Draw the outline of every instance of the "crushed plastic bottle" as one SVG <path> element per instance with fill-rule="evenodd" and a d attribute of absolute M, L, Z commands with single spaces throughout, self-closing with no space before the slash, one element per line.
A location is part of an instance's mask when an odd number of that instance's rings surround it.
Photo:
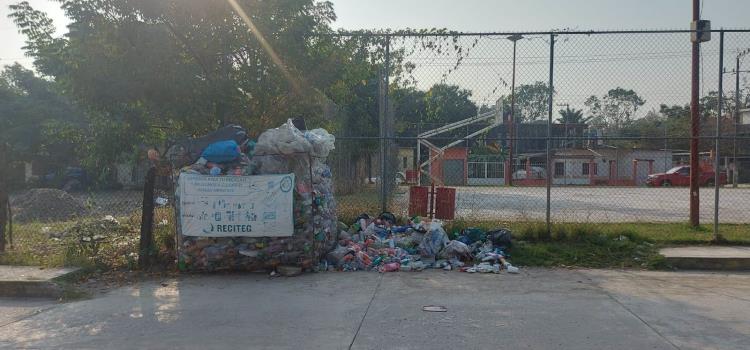
<path fill-rule="evenodd" d="M 384 272 L 392 272 L 399 271 L 400 267 L 400 264 L 397 262 L 393 262 L 395 263 L 389 263 L 385 264 L 379 268 L 379 272 L 383 273 Z"/>

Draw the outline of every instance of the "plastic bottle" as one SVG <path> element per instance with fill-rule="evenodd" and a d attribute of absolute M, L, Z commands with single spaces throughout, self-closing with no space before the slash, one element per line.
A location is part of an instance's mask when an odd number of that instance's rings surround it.
<path fill-rule="evenodd" d="M 380 267 L 379 272 L 394 272 L 399 270 L 400 268 L 400 264 L 397 262 L 393 262 L 395 263 L 388 263 Z"/>

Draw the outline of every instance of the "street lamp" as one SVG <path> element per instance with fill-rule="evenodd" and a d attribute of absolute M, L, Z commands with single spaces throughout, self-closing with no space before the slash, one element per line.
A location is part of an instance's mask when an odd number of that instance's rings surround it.
<path fill-rule="evenodd" d="M 511 104 L 511 109 L 509 121 L 510 139 L 508 150 L 509 173 L 510 174 L 506 175 L 507 179 L 507 184 L 512 186 L 513 166 L 513 147 L 515 134 L 514 130 L 515 128 L 514 123 L 515 101 L 515 83 L 516 61 L 516 47 L 517 41 L 523 39 L 523 36 L 519 34 L 513 34 L 515 35 L 508 36 L 507 39 L 513 42 L 513 52 L 512 75 Z"/>

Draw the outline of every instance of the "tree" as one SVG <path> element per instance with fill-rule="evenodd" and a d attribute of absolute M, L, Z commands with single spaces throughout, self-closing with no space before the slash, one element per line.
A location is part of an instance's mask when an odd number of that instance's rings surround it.
<path fill-rule="evenodd" d="M 640 107 L 644 105 L 645 101 L 632 90 L 627 90 L 619 87 L 614 89 L 609 90 L 607 94 L 600 98 L 593 95 L 588 98 L 584 103 L 586 107 L 588 107 L 591 120 L 596 124 L 603 125 L 612 132 L 617 133 L 625 126 L 631 123 Z"/>
<path fill-rule="evenodd" d="M 515 88 L 515 103 L 514 120 L 519 123 L 541 119 L 547 115 L 549 92 L 549 87 L 545 82 L 538 81 L 532 84 L 522 84 Z M 507 106 L 511 106 L 511 96 L 506 96 L 504 101 Z"/>
<path fill-rule="evenodd" d="M 431 87 L 426 93 L 424 97 L 425 105 L 425 120 L 434 123 L 449 123 L 465 119 L 476 115 L 478 108 L 474 102 L 470 100 L 471 95 L 471 91 L 462 89 L 455 85 L 437 84 Z"/>
<path fill-rule="evenodd" d="M 397 131 L 400 136 L 409 137 L 415 137 L 419 131 L 418 124 L 427 120 L 426 111 L 426 105 L 427 101 L 426 97 L 427 93 L 414 87 L 408 87 L 404 88 L 397 88 L 391 89 L 391 99 L 394 105 L 394 117 Z"/>
<path fill-rule="evenodd" d="M 590 118 L 586 117 L 585 119 L 583 116 L 583 111 L 579 109 L 571 109 L 568 105 L 565 110 L 559 110 L 560 117 L 556 120 L 561 124 L 586 124 Z"/>
<path fill-rule="evenodd" d="M 69 140 L 63 140 L 47 137 L 48 132 L 55 130 L 59 125 L 67 125 L 80 128 L 84 123 L 82 112 L 68 100 L 59 94 L 55 83 L 38 77 L 31 71 L 17 63 L 10 66 L 6 66 L 0 74 L 0 143 L 9 143 L 15 160 L 22 160 L 29 161 L 37 157 L 46 157 L 48 162 L 64 162 L 70 159 L 70 155 L 64 153 L 71 150 Z"/>
<path fill-rule="evenodd" d="M 304 115 L 310 122 L 335 130 L 355 127 L 361 130 L 370 130 L 377 105 L 377 67 L 382 60 L 382 54 L 372 49 L 377 38 L 340 38 L 321 34 L 331 33 L 330 24 L 335 18 L 331 3 L 311 0 L 266 1 L 256 0 L 238 0 L 239 5 L 253 22 L 250 27 L 226 0 L 105 0 L 95 1 L 59 0 L 71 23 L 65 37 L 55 38 L 52 22 L 45 14 L 34 9 L 25 1 L 11 6 L 11 17 L 26 38 L 26 52 L 34 58 L 37 70 L 57 83 L 62 91 L 87 109 L 88 128 L 67 131 L 82 142 L 81 154 L 88 158 L 88 166 L 93 170 L 107 169 L 111 163 L 128 158 L 142 144 L 158 145 L 169 137 L 202 134 L 224 123 L 239 123 L 253 128 L 252 134 L 276 126 L 291 116 Z M 322 119 L 322 106 L 333 103 L 345 112 L 333 119 Z M 366 125 L 344 125 L 362 117 L 360 110 L 369 111 Z M 397 51 L 392 57 L 394 66 L 399 64 Z"/>

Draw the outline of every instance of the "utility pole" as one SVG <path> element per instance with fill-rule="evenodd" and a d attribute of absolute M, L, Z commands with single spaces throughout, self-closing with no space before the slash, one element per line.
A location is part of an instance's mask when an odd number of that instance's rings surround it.
<path fill-rule="evenodd" d="M 735 101 L 734 122 L 733 145 L 733 167 L 732 174 L 733 188 L 737 188 L 738 184 L 737 177 L 737 145 L 736 138 L 738 130 L 739 116 L 739 111 L 740 107 L 739 102 L 740 95 L 739 91 L 740 71 L 740 62 L 741 54 L 738 54 L 736 58 L 736 67 L 735 72 L 736 76 L 735 83 Z"/>
<path fill-rule="evenodd" d="M 696 227 L 700 225 L 699 210 L 699 202 L 700 204 L 699 191 L 700 169 L 698 148 L 699 144 L 700 125 L 699 112 L 699 68 L 700 44 L 706 32 L 703 31 L 700 20 L 700 0 L 692 0 L 693 21 L 691 26 L 694 31 L 691 36 L 692 46 L 691 113 L 691 129 L 690 152 L 690 225 Z"/>
<path fill-rule="evenodd" d="M 719 231 L 719 197 L 720 193 L 719 188 L 721 184 L 720 168 L 719 164 L 720 154 L 720 146 L 719 142 L 721 134 L 721 120 L 723 112 L 723 103 L 724 97 L 723 93 L 724 45 L 724 32 L 723 29 L 720 33 L 719 74 L 719 87 L 718 110 L 715 129 L 714 171 L 714 240 L 717 241 L 722 240 Z"/>
<path fill-rule="evenodd" d="M 509 174 L 506 174 L 506 182 L 508 185 L 512 185 L 512 179 L 514 171 L 513 166 L 513 148 L 515 133 L 514 119 L 515 105 L 515 87 L 516 65 L 516 51 L 517 41 L 524 38 L 519 34 L 515 34 L 506 38 L 513 42 L 513 52 L 512 75 L 511 104 L 511 108 L 509 122 L 509 129 L 510 131 L 509 136 L 510 140 L 508 150 Z"/>
<path fill-rule="evenodd" d="M 551 147 L 552 114 L 554 89 L 554 57 L 555 33 L 550 33 L 550 51 L 549 74 L 548 110 L 547 130 L 546 147 L 546 166 L 547 170 L 546 193 L 546 239 L 551 238 L 551 196 L 552 174 Z"/>

